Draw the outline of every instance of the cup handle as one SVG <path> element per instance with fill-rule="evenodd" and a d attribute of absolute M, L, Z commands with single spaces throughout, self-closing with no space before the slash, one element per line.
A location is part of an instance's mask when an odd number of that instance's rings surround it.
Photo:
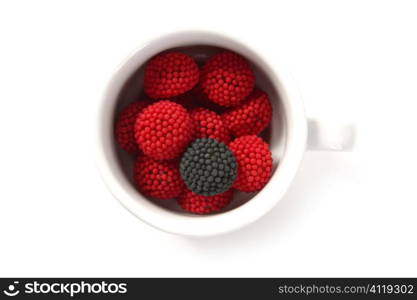
<path fill-rule="evenodd" d="M 353 149 L 356 136 L 356 131 L 354 125 L 345 123 L 330 122 L 326 122 L 320 121 L 313 119 L 308 119 L 308 131 L 307 150 L 319 151 L 352 151 Z"/>

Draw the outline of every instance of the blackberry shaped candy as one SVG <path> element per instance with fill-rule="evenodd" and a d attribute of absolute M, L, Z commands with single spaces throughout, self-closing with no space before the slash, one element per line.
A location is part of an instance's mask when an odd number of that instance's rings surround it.
<path fill-rule="evenodd" d="M 182 157 L 180 164 L 180 170 L 181 176 L 189 189 L 196 194 L 206 196 L 211 196 L 223 193 L 230 189 L 234 182 L 237 176 L 237 163 L 234 155 L 226 145 L 211 138 L 202 138 L 194 141 L 188 148 Z"/>

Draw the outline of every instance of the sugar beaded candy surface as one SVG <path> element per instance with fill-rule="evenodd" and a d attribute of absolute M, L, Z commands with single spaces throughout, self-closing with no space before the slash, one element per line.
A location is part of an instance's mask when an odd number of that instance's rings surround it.
<path fill-rule="evenodd" d="M 244 135 L 255 135 L 259 134 L 268 126 L 271 121 L 272 115 L 272 107 L 267 94 L 259 89 L 256 89 L 245 99 L 243 103 L 235 108 L 233 108 L 223 114 L 222 119 L 225 125 L 236 138 Z"/>
<path fill-rule="evenodd" d="M 234 192 L 233 189 L 229 189 L 229 190 L 223 193 L 212 196 L 204 196 L 193 193 L 190 189 L 184 189 L 183 193 L 178 197 L 178 204 L 185 210 L 193 213 L 200 214 L 207 214 L 219 211 L 227 206 L 232 200 Z"/>
<path fill-rule="evenodd" d="M 149 157 L 141 156 L 136 161 L 134 172 L 134 178 L 138 188 L 144 194 L 153 198 L 164 200 L 175 198 L 183 191 L 184 185 L 179 172 L 178 163 L 166 161 L 157 161 Z"/>
<path fill-rule="evenodd" d="M 209 58 L 202 69 L 200 86 L 203 92 L 210 100 L 222 106 L 229 107 L 239 105 L 252 91 L 255 84 L 255 76 L 247 60 L 236 53 L 229 51 L 224 51 Z"/>
<path fill-rule="evenodd" d="M 116 140 L 121 148 L 127 152 L 133 154 L 137 154 L 139 149 L 135 137 L 134 132 L 134 128 L 137 117 L 149 103 L 148 101 L 135 101 L 131 103 L 124 108 L 120 114 L 118 119 L 116 123 L 115 130 Z"/>
<path fill-rule="evenodd" d="M 181 175 L 185 183 L 190 190 L 199 195 L 207 196 L 211 196 L 225 192 L 233 185 L 237 175 L 237 165 L 236 160 L 233 154 L 225 144 L 210 138 L 196 139 L 186 151 L 182 157 L 180 165 L 180 169 Z"/>
<path fill-rule="evenodd" d="M 144 91 L 152 98 L 157 99 L 173 97 L 184 93 L 190 90 L 198 83 L 199 77 L 199 69 L 195 61 L 189 56 L 180 52 L 167 52 L 156 55 L 148 62 L 145 69 L 144 80 Z"/>
<path fill-rule="evenodd" d="M 184 151 L 191 140 L 193 135 L 193 128 L 191 119 L 188 113 L 184 107 L 174 102 L 164 100 L 155 103 L 147 107 L 143 111 L 138 117 L 135 124 L 135 138 L 140 148 L 146 155 L 158 160 L 167 160 L 176 158 Z"/>
<path fill-rule="evenodd" d="M 229 147 L 234 154 L 238 163 L 238 176 L 234 185 L 235 188 L 241 191 L 248 192 L 253 192 L 261 190 L 269 181 L 272 171 L 272 156 L 268 144 L 259 137 L 255 135 L 250 135 L 237 138 L 230 143 Z"/>
<path fill-rule="evenodd" d="M 222 118 L 217 114 L 213 111 L 203 108 L 199 107 L 191 111 L 190 115 L 193 122 L 194 130 L 194 136 L 197 138 L 212 138 L 218 141 L 226 143 L 230 142 L 230 135 L 229 131 L 224 124 Z"/>

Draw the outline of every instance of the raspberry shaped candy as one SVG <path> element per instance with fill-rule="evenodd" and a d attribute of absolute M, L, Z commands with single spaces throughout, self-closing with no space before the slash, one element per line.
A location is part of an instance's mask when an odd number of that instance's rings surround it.
<path fill-rule="evenodd" d="M 134 178 L 139 190 L 145 195 L 156 199 L 165 200 L 178 197 L 184 188 L 184 185 L 179 172 L 178 164 L 174 162 L 158 161 L 146 156 L 140 156 L 136 162 L 134 170 Z"/>
<path fill-rule="evenodd" d="M 198 83 L 199 77 L 199 69 L 195 61 L 188 55 L 178 52 L 166 52 L 157 55 L 151 59 L 145 67 L 144 82 L 144 90 L 150 97 L 156 99 L 173 97 L 184 93 L 190 90 Z"/>
<path fill-rule="evenodd" d="M 201 74 L 201 87 L 204 94 L 212 101 L 222 106 L 229 107 L 238 105 L 252 92 L 255 82 L 255 75 L 247 60 L 234 52 L 226 51 L 215 55 L 207 60 L 206 64 L 203 66 Z"/>
<path fill-rule="evenodd" d="M 241 105 L 223 114 L 222 117 L 225 125 L 236 138 L 245 135 L 257 135 L 263 131 L 268 126 L 271 121 L 272 115 L 272 107 L 267 94 L 264 92 L 256 89 Z"/>
<path fill-rule="evenodd" d="M 269 180 L 272 172 L 272 156 L 267 144 L 260 138 L 254 135 L 243 136 L 236 139 L 229 144 L 230 149 L 235 155 L 238 165 L 238 176 L 234 185 L 235 188 L 244 192 L 253 192 L 261 190 Z"/>
<path fill-rule="evenodd" d="M 233 195 L 233 188 L 221 194 L 216 195 L 212 196 L 204 196 L 193 193 L 190 189 L 184 189 L 183 193 L 180 196 L 177 200 L 179 205 L 185 210 L 197 214 L 207 214 L 219 211 L 228 205 L 232 201 Z"/>
<path fill-rule="evenodd" d="M 233 154 L 225 144 L 210 138 L 203 138 L 195 140 L 188 148 L 181 159 L 180 166 L 180 173 L 187 187 L 193 192 L 199 195 L 206 196 L 211 196 L 223 193 L 230 189 L 236 179 L 237 173 L 237 165 L 236 160 Z"/>
<path fill-rule="evenodd" d="M 219 115 L 214 112 L 207 109 L 202 108 L 198 108 L 190 111 L 190 116 L 193 122 L 194 134 L 195 138 L 211 138 L 215 139 L 220 142 L 227 144 L 230 140 L 230 135 L 228 129 L 224 125 L 222 119 Z"/>
<path fill-rule="evenodd" d="M 135 101 L 126 106 L 121 112 L 115 126 L 115 132 L 116 140 L 121 148 L 127 152 L 135 155 L 138 151 L 138 146 L 134 134 L 134 128 L 136 119 L 139 114 L 150 102 L 144 101 Z"/>
<path fill-rule="evenodd" d="M 135 124 L 135 137 L 140 149 L 144 152 L 144 154 L 158 160 L 167 160 L 176 158 L 185 150 L 192 138 L 193 132 L 192 121 L 187 111 L 180 105 L 170 101 L 164 100 L 155 103 L 147 107 L 143 111 L 138 117 Z"/>

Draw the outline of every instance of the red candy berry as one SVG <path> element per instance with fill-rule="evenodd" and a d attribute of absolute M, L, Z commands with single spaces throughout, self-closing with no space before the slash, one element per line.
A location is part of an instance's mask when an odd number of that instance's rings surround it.
<path fill-rule="evenodd" d="M 244 192 L 253 192 L 261 190 L 269 180 L 272 172 L 272 156 L 267 144 L 260 138 L 254 135 L 240 137 L 231 142 L 229 145 L 230 150 L 234 153 L 238 164 L 238 175 L 234 185 L 235 188 Z"/>
<path fill-rule="evenodd" d="M 145 92 L 152 98 L 168 98 L 176 96 L 191 90 L 197 83 L 199 79 L 199 69 L 195 61 L 189 56 L 179 52 L 166 52 L 157 55 L 150 60 L 145 68 L 144 83 Z"/>
<path fill-rule="evenodd" d="M 223 114 L 222 118 L 226 126 L 236 138 L 245 135 L 256 135 L 260 133 L 268 126 L 271 121 L 272 115 L 272 107 L 267 94 L 264 92 L 256 89 L 241 105 Z"/>
<path fill-rule="evenodd" d="M 212 196 L 206 196 L 198 195 L 194 193 L 188 189 L 184 189 L 177 201 L 180 206 L 185 210 L 193 213 L 200 214 L 206 214 L 214 212 L 219 211 L 225 207 L 231 202 L 233 195 L 233 190 L 231 189 L 221 194 L 216 195 Z"/>
<path fill-rule="evenodd" d="M 212 138 L 217 140 L 226 144 L 230 141 L 230 135 L 228 129 L 224 125 L 222 120 L 220 116 L 214 112 L 204 108 L 198 108 L 190 111 L 190 116 L 193 122 L 194 132 L 194 138 Z"/>
<path fill-rule="evenodd" d="M 228 51 L 217 54 L 208 59 L 205 65 L 203 66 L 201 76 L 201 86 L 202 90 L 210 100 L 222 106 L 229 107 L 237 105 L 252 92 L 255 82 L 255 76 L 247 60 L 238 54 Z"/>
<path fill-rule="evenodd" d="M 138 117 L 135 124 L 135 137 L 140 149 L 147 155 L 158 160 L 169 160 L 177 157 L 185 150 L 192 138 L 193 134 L 193 128 L 191 119 L 187 111 L 180 105 L 170 101 L 164 100 L 155 103 L 147 107 L 143 111 Z"/>
<path fill-rule="evenodd" d="M 179 170 L 178 163 L 172 162 L 165 162 L 157 161 L 149 157 L 141 156 L 136 161 L 134 172 L 134 179 L 140 191 L 145 195 L 154 198 L 163 200 L 175 198 L 181 193 L 184 188 L 184 184 L 181 178 Z"/>
<path fill-rule="evenodd" d="M 121 112 L 118 119 L 116 123 L 115 130 L 116 140 L 122 149 L 129 153 L 136 154 L 138 151 L 138 146 L 134 134 L 134 127 L 136 119 L 138 115 L 149 103 L 146 101 L 135 101 L 126 106 Z"/>

